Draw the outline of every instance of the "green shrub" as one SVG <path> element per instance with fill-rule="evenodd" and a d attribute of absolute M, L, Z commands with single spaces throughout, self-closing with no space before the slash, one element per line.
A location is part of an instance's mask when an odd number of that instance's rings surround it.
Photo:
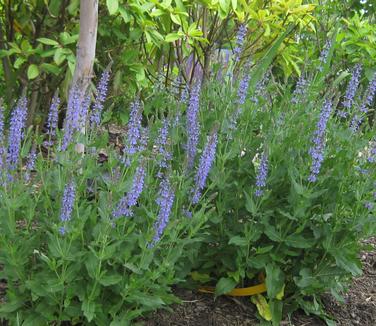
<path fill-rule="evenodd" d="M 72 89 L 63 131 L 55 131 L 52 117 L 48 126 L 48 137 L 29 131 L 23 140 L 23 125 L 27 106 L 23 98 L 12 112 L 9 131 L 3 140 L 0 122 L 0 164 L 1 168 L 0 209 L 0 277 L 7 285 L 5 303 L 0 306 L 0 316 L 14 324 L 35 325 L 66 322 L 101 325 L 125 325 L 141 315 L 175 301 L 170 287 L 174 284 L 192 284 L 192 271 L 216 286 L 216 295 L 224 294 L 236 287 L 252 284 L 259 273 L 266 276 L 267 297 L 273 323 L 278 326 L 282 315 L 302 306 L 307 312 L 321 314 L 319 294 L 328 291 L 338 297 L 351 278 L 362 273 L 358 257 L 361 239 L 375 233 L 375 131 L 366 118 L 366 109 L 370 118 L 376 81 L 374 77 L 367 94 L 357 91 L 358 81 L 354 73 L 345 97 L 350 106 L 347 111 L 343 95 L 338 89 L 341 76 L 331 84 L 326 80 L 333 48 L 328 46 L 320 58 L 321 66 L 308 74 L 306 84 L 300 79 L 298 91 L 290 92 L 291 86 L 276 83 L 267 69 L 286 35 L 282 35 L 255 68 L 249 71 L 248 64 L 239 76 L 223 73 L 223 79 L 209 81 L 201 87 L 196 82 L 191 90 L 189 103 L 172 98 L 170 91 L 159 93 L 145 104 L 157 106 L 142 120 L 142 105 L 137 98 L 133 103 L 122 150 L 109 143 L 109 134 L 99 127 L 96 112 L 102 111 L 103 99 L 100 95 L 87 116 L 89 100 L 76 89 Z M 348 128 L 355 114 L 362 123 L 357 131 Z M 38 148 L 35 166 L 31 161 L 34 146 Z M 84 144 L 85 152 L 78 152 L 77 144 Z M 97 88 L 104 93 L 105 84 Z M 168 110 L 157 107 L 161 102 Z M 80 133 L 86 125 L 86 135 Z"/>

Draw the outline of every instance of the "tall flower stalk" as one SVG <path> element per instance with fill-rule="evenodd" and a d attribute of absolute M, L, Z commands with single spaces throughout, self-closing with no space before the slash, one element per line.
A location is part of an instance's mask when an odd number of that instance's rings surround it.
<path fill-rule="evenodd" d="M 99 83 L 97 87 L 97 96 L 96 96 L 94 104 L 92 113 L 90 117 L 90 121 L 92 126 L 97 125 L 99 125 L 101 121 L 101 115 L 107 95 L 109 78 L 110 78 L 110 74 L 108 70 L 105 70 L 102 74 Z"/>
<path fill-rule="evenodd" d="M 236 128 L 239 117 L 241 115 L 243 108 L 247 95 L 249 86 L 250 76 L 249 70 L 250 66 L 250 61 L 248 61 L 244 67 L 242 80 L 240 80 L 237 92 L 237 98 L 236 100 L 237 106 L 235 110 L 230 118 L 229 125 L 228 129 L 229 127 L 230 134 L 228 135 L 228 139 L 232 139 L 232 134 L 231 134 Z"/>
<path fill-rule="evenodd" d="M 55 94 L 52 100 L 49 112 L 47 123 L 47 134 L 49 138 L 49 140 L 45 142 L 46 147 L 47 146 L 52 146 L 53 142 L 52 138 L 56 137 L 56 133 L 58 125 L 58 110 L 60 103 L 60 99 L 57 94 Z"/>
<path fill-rule="evenodd" d="M 124 156 L 123 160 L 125 165 L 128 166 L 131 164 L 131 157 L 138 152 L 138 148 L 139 142 L 141 138 L 141 133 L 142 125 L 141 127 L 142 112 L 141 105 L 139 99 L 137 99 L 131 103 L 131 109 L 126 141 L 124 151 Z"/>
<path fill-rule="evenodd" d="M 354 69 L 349 83 L 345 94 L 343 102 L 342 102 L 344 109 L 343 111 L 339 111 L 338 114 L 340 117 L 345 118 L 349 113 L 348 111 L 350 110 L 354 102 L 354 99 L 360 82 L 360 78 L 362 70 L 362 66 L 359 64 L 357 64 Z"/>
<path fill-rule="evenodd" d="M 162 126 L 159 130 L 158 137 L 156 140 L 156 145 L 158 153 L 158 159 L 157 163 L 159 167 L 160 171 L 158 172 L 157 177 L 161 178 L 163 174 L 162 173 L 161 171 L 169 166 L 169 162 L 171 161 L 172 157 L 172 156 L 171 152 L 167 149 L 168 144 L 169 124 L 170 126 L 169 122 L 165 117 L 162 122 Z"/>
<path fill-rule="evenodd" d="M 18 102 L 16 106 L 11 115 L 10 127 L 8 141 L 7 164 L 9 171 L 17 169 L 16 168 L 19 160 L 19 156 L 21 145 L 22 140 L 24 136 L 24 131 L 27 115 L 27 102 L 26 97 L 22 97 Z"/>
<path fill-rule="evenodd" d="M 28 156 L 28 159 L 26 165 L 26 171 L 24 177 L 25 181 L 28 182 L 30 181 L 30 175 L 32 171 L 35 167 L 36 160 L 37 156 L 36 150 L 36 146 L 33 146 Z"/>
<path fill-rule="evenodd" d="M 218 141 L 218 132 L 216 127 L 215 129 L 209 137 L 208 141 L 203 151 L 196 174 L 194 179 L 195 183 L 194 188 L 192 192 L 192 199 L 191 201 L 194 205 L 198 203 L 202 194 L 202 190 L 204 189 L 208 175 L 215 159 L 217 143 Z"/>
<path fill-rule="evenodd" d="M 307 80 L 302 73 L 296 84 L 292 97 L 291 102 L 294 104 L 298 104 L 304 96 L 306 94 L 307 90 L 309 84 Z"/>
<path fill-rule="evenodd" d="M 137 204 L 137 202 L 143 190 L 146 173 L 144 163 L 141 163 L 137 168 L 135 174 L 133 178 L 133 182 L 131 190 L 120 200 L 117 206 L 113 211 L 112 214 L 114 218 L 119 218 L 123 216 L 128 217 L 133 216 L 133 209 Z"/>
<path fill-rule="evenodd" d="M 73 86 L 70 91 L 68 100 L 68 104 L 65 122 L 63 139 L 62 141 L 61 150 L 64 151 L 68 148 L 69 144 L 73 141 L 73 137 L 76 132 L 81 130 L 85 124 L 88 108 L 90 104 L 90 97 L 86 96 L 75 86 Z"/>
<path fill-rule="evenodd" d="M 72 181 L 66 185 L 64 191 L 61 204 L 60 219 L 60 221 L 64 224 L 60 227 L 59 232 L 63 235 L 66 233 L 67 229 L 66 225 L 71 219 L 72 214 L 76 195 L 76 190 L 75 185 L 73 181 Z"/>
<path fill-rule="evenodd" d="M 331 40 L 327 40 L 320 54 L 319 60 L 320 62 L 319 68 L 318 69 L 320 72 L 323 71 L 325 65 L 326 65 L 328 58 L 330 50 L 332 46 L 332 44 Z"/>
<path fill-rule="evenodd" d="M 312 140 L 313 144 L 309 151 L 312 161 L 310 170 L 310 174 L 307 181 L 313 182 L 317 182 L 317 177 L 320 171 L 321 166 L 324 159 L 324 153 L 326 141 L 325 137 L 326 133 L 327 124 L 331 114 L 332 110 L 332 103 L 330 100 L 326 99 L 323 105 L 314 135 Z"/>
<path fill-rule="evenodd" d="M 188 138 L 187 147 L 187 164 L 188 170 L 192 169 L 194 165 L 194 161 L 196 155 L 200 132 L 200 126 L 198 118 L 199 112 L 200 93 L 201 89 L 201 83 L 197 82 L 193 87 L 190 96 L 190 98 L 187 110 L 187 134 Z"/>
<path fill-rule="evenodd" d="M 266 186 L 266 181 L 268 173 L 268 156 L 266 152 L 262 152 L 260 163 L 256 177 L 256 185 L 255 196 L 257 197 L 261 197 L 264 193 L 264 189 Z"/>
<path fill-rule="evenodd" d="M 0 179 L 1 181 L 2 172 L 4 168 L 4 156 L 5 152 L 4 141 L 4 109 L 0 100 Z"/>
<path fill-rule="evenodd" d="M 164 231 L 167 226 L 173 205 L 175 196 L 174 192 L 171 186 L 169 178 L 165 176 L 160 183 L 160 187 L 158 197 L 156 200 L 156 202 L 159 207 L 159 211 L 157 219 L 154 226 L 155 234 L 151 243 L 149 247 L 153 247 L 160 239 Z"/>
<path fill-rule="evenodd" d="M 366 91 L 364 95 L 364 98 L 359 108 L 359 111 L 355 113 L 355 114 L 352 119 L 350 125 L 351 130 L 355 132 L 356 131 L 358 130 L 364 118 L 364 116 L 368 113 L 368 109 L 371 105 L 372 104 L 375 97 L 376 91 L 376 73 L 374 73 L 374 75 L 368 86 Z"/>
<path fill-rule="evenodd" d="M 245 24 L 241 24 L 237 32 L 236 41 L 236 45 L 234 49 L 234 62 L 237 63 L 240 61 L 240 56 L 242 52 L 244 45 L 245 38 L 247 33 L 247 27 Z"/>

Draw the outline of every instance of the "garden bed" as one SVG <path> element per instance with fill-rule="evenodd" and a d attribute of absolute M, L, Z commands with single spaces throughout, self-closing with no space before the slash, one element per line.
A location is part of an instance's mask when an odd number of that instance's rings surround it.
<path fill-rule="evenodd" d="M 226 297 L 220 297 L 215 301 L 212 295 L 196 293 L 188 290 L 176 289 L 176 295 L 182 300 L 182 304 L 171 307 L 171 311 L 162 310 L 155 313 L 147 319 L 143 320 L 144 326 L 207 326 L 211 325 L 228 326 L 258 325 L 258 321 L 255 316 L 256 312 L 255 306 L 246 298 L 242 299 Z M 345 304 L 342 305 L 338 303 L 329 295 L 323 296 L 323 301 L 327 312 L 337 320 L 337 324 L 342 326 L 359 325 L 376 325 L 376 238 L 372 238 L 366 242 L 374 248 L 370 251 L 362 253 L 363 270 L 364 274 L 360 277 L 354 280 L 350 289 L 345 298 Z M 286 325 L 317 326 L 326 324 L 313 316 L 306 316 L 303 311 L 299 311 L 293 315 L 291 322 L 286 318 L 281 325 Z"/>

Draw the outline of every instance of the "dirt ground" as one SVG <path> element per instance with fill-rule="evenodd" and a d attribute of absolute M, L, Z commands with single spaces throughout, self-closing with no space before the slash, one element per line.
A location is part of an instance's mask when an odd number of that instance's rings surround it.
<path fill-rule="evenodd" d="M 171 311 L 163 310 L 157 312 L 153 314 L 147 319 L 140 321 L 140 325 L 151 326 L 233 326 L 258 325 L 259 323 L 255 315 L 256 311 L 255 306 L 251 304 L 249 299 L 237 299 L 229 297 L 220 297 L 214 301 L 213 296 L 180 289 L 176 291 L 176 295 L 181 298 L 183 304 L 171 306 Z M 345 304 L 338 304 L 329 294 L 323 297 L 326 312 L 337 321 L 337 325 L 344 326 L 358 325 L 367 326 L 376 326 L 376 238 L 372 238 L 366 242 L 374 248 L 371 251 L 362 253 L 362 257 L 364 274 L 360 277 L 354 280 L 349 292 L 345 295 Z M 285 319 L 280 325 L 311 326 L 316 326 L 325 325 L 325 323 L 313 316 L 306 316 L 303 311 L 298 311 L 293 315 L 291 319 Z"/>

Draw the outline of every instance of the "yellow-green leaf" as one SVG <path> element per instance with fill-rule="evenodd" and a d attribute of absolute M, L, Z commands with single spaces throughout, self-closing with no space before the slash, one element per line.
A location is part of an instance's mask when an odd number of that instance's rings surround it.
<path fill-rule="evenodd" d="M 107 7 L 109 11 L 110 15 L 114 15 L 118 10 L 119 6 L 119 0 L 106 0 Z"/>
<path fill-rule="evenodd" d="M 282 300 L 284 296 L 284 294 L 285 284 L 284 284 L 281 290 L 281 291 L 276 294 L 276 299 L 278 300 Z"/>
<path fill-rule="evenodd" d="M 165 40 L 167 42 L 173 42 L 183 37 L 183 34 L 175 33 L 170 33 L 166 35 Z"/>
<path fill-rule="evenodd" d="M 39 74 L 39 69 L 36 65 L 32 64 L 28 67 L 27 76 L 29 80 L 35 79 Z"/>
<path fill-rule="evenodd" d="M 272 319 L 271 310 L 270 312 L 270 307 L 264 296 L 260 294 L 258 294 L 256 295 L 251 297 L 251 302 L 255 304 L 259 313 L 261 317 L 268 321 L 271 321 Z"/>
<path fill-rule="evenodd" d="M 45 38 L 38 38 L 37 41 L 43 44 L 48 45 L 57 46 L 60 44 L 56 41 L 51 39 Z"/>
<path fill-rule="evenodd" d="M 210 274 L 200 273 L 196 271 L 192 271 L 194 272 L 191 272 L 191 276 L 194 281 L 199 281 L 197 282 L 205 283 L 211 280 Z"/>

